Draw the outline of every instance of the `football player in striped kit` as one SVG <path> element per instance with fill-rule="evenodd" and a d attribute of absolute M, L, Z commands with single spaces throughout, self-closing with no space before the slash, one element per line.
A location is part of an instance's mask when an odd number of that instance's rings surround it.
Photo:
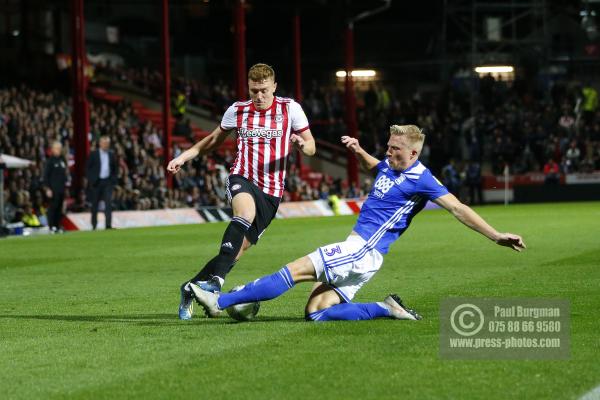
<path fill-rule="evenodd" d="M 227 184 L 227 193 L 233 209 L 233 217 L 223 236 L 218 254 L 206 264 L 200 272 L 181 286 L 181 298 L 178 317 L 183 320 L 191 319 L 193 314 L 193 297 L 189 283 L 192 282 L 206 290 L 219 292 L 224 282 L 224 278 L 246 249 L 257 242 L 276 214 L 284 189 L 284 182 L 289 155 L 293 147 L 298 148 L 304 155 L 311 156 L 315 154 L 315 143 L 306 117 L 300 105 L 292 99 L 275 96 L 276 85 L 274 69 L 267 64 L 256 64 L 249 69 L 248 78 L 250 100 L 236 102 L 227 109 L 220 124 L 213 132 L 169 163 L 167 169 L 170 173 L 177 173 L 186 162 L 198 156 L 204 155 L 218 148 L 231 133 L 237 136 L 237 156 L 231 169 Z"/>
<path fill-rule="evenodd" d="M 419 128 L 413 125 L 395 126 L 390 127 L 390 135 L 386 157 L 383 161 L 374 158 L 361 148 L 357 139 L 346 136 L 342 137 L 342 142 L 357 155 L 363 167 L 377 170 L 377 177 L 369 195 L 362 208 L 352 232 L 345 241 L 324 246 L 310 254 L 290 263 L 275 273 L 245 285 L 243 289 L 232 293 L 218 294 L 206 291 L 194 284 L 190 284 L 194 295 L 210 317 L 214 317 L 232 305 L 272 299 L 279 296 L 300 282 L 316 282 L 310 295 L 305 310 L 306 319 L 313 321 L 348 320 L 367 320 L 382 317 L 410 320 L 418 320 L 422 317 L 416 312 L 405 306 L 397 295 L 390 295 L 380 302 L 368 303 L 353 303 L 352 300 L 356 293 L 380 268 L 391 244 L 407 229 L 413 218 L 430 200 L 452 213 L 460 222 L 498 244 L 519 251 L 525 248 L 522 238 L 516 234 L 498 232 L 469 207 L 463 204 L 442 185 L 418 159 L 425 137 Z"/>

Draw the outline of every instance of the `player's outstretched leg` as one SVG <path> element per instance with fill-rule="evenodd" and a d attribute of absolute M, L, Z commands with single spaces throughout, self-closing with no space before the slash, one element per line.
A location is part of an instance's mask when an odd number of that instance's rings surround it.
<path fill-rule="evenodd" d="M 201 271 L 189 281 L 183 283 L 180 289 L 181 295 L 179 310 L 179 318 L 183 320 L 188 320 L 192 318 L 193 314 L 193 294 L 190 285 L 191 282 L 207 291 L 216 292 L 220 291 L 226 274 L 235 263 L 236 259 L 244 242 L 244 237 L 246 232 L 251 225 L 251 223 L 240 217 L 233 217 L 223 236 L 220 249 L 219 254 L 209 261 Z"/>
<path fill-rule="evenodd" d="M 225 277 L 229 272 L 233 266 L 244 245 L 246 235 L 251 228 L 256 216 L 257 209 L 256 205 L 256 201 L 248 182 L 244 179 L 238 182 L 233 177 L 228 182 L 228 192 L 232 195 L 231 202 L 234 215 L 223 236 L 220 249 L 219 254 L 208 262 L 203 269 L 190 281 L 195 282 L 201 282 L 200 286 L 205 290 L 219 292 L 224 282 Z M 229 187 L 235 180 L 237 183 Z M 249 246 L 249 241 L 245 243 Z"/>
<path fill-rule="evenodd" d="M 222 238 L 219 254 L 209 261 L 201 271 L 189 281 L 194 282 L 210 281 L 216 288 L 202 287 L 206 290 L 219 291 L 223 283 L 225 276 L 235 263 L 237 254 L 238 255 L 243 244 L 245 235 L 252 223 L 242 217 L 234 216 L 226 229 Z M 213 276 L 218 278 L 210 280 Z"/>
<path fill-rule="evenodd" d="M 295 283 L 291 273 L 287 266 L 285 266 L 274 274 L 263 277 L 245 285 L 243 289 L 230 293 L 215 293 L 204 290 L 194 283 L 190 283 L 191 289 L 196 299 L 202 306 L 209 317 L 215 317 L 221 314 L 222 310 L 236 304 L 268 300 L 278 297 L 293 287 Z"/>
<path fill-rule="evenodd" d="M 413 310 L 406 307 L 402 304 L 402 300 L 397 295 L 393 294 L 386 297 L 383 302 L 369 303 L 342 303 L 308 314 L 306 318 L 312 321 L 360 320 L 370 320 L 385 317 L 403 320 L 420 320 L 422 317 Z"/>

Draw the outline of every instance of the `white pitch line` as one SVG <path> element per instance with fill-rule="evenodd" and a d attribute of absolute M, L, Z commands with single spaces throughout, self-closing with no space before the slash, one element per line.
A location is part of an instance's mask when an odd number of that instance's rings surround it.
<path fill-rule="evenodd" d="M 588 392 L 581 397 L 580 398 L 579 400 L 600 400 L 600 385 L 599 385 Z"/>

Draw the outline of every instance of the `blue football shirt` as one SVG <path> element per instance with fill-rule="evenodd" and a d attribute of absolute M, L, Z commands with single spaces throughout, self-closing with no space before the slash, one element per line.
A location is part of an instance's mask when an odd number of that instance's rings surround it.
<path fill-rule="evenodd" d="M 357 233 L 367 242 L 367 247 L 377 249 L 380 253 L 385 254 L 389 251 L 389 247 L 408 227 L 414 216 L 423 209 L 428 200 L 432 200 L 449 193 L 445 186 L 433 176 L 429 169 L 417 161 L 404 171 L 396 171 L 391 168 L 386 158 L 376 166 L 378 172 L 372 189 L 363 205 L 356 224 L 353 229 Z"/>

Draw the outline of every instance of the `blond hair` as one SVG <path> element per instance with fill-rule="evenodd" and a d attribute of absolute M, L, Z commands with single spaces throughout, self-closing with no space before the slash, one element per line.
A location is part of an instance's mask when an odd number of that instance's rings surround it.
<path fill-rule="evenodd" d="M 248 79 L 256 82 L 260 82 L 267 79 L 272 78 L 275 82 L 275 73 L 272 67 L 263 63 L 259 63 L 252 66 L 249 70 L 248 75 Z"/>
<path fill-rule="evenodd" d="M 401 136 L 405 137 L 414 150 L 417 150 L 419 154 L 422 149 L 423 144 L 425 140 L 425 134 L 423 134 L 421 129 L 415 125 L 391 125 L 390 128 L 390 134 L 392 135 Z"/>

